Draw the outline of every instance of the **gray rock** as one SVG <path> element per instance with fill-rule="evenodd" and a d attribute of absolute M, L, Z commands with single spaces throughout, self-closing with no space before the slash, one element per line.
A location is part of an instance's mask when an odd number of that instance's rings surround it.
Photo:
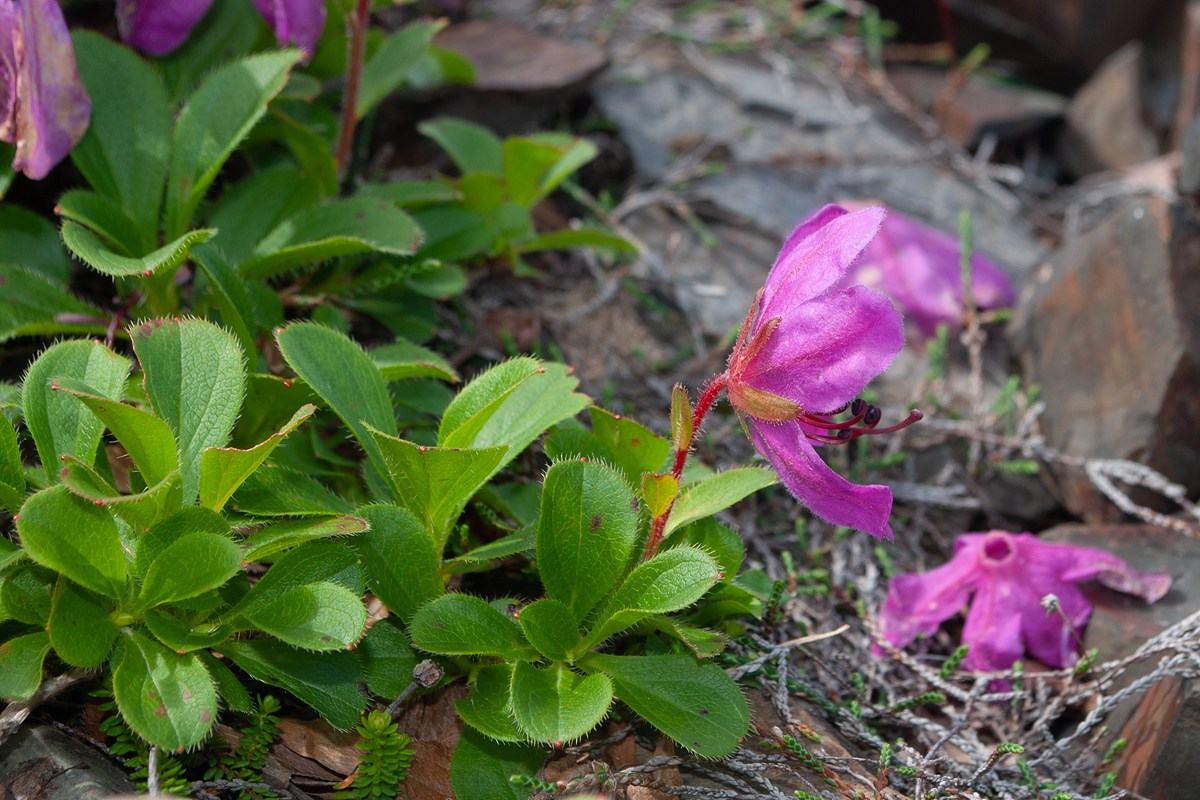
<path fill-rule="evenodd" d="M 1200 490 L 1200 315 L 1200 223 L 1181 207 L 1173 207 L 1158 199 L 1131 201 L 1096 228 L 1070 242 L 1032 273 L 1025 285 L 1008 331 L 1027 380 L 1039 383 L 1047 408 L 1041 419 L 1048 445 L 1071 455 L 1087 458 L 1123 458 L 1145 463 L 1193 491 Z M 1091 521 L 1113 521 L 1114 506 L 1095 491 L 1080 470 L 1064 468 L 1055 472 L 1064 505 Z"/>
<path fill-rule="evenodd" d="M 1200 194 L 1200 115 L 1196 116 L 1189 126 L 1180 147 L 1183 157 L 1178 179 L 1178 188 L 1181 194 L 1188 195 Z"/>
<path fill-rule="evenodd" d="M 0 748 L 0 786 L 5 792 L 0 797 L 46 800 L 99 800 L 113 794 L 133 793 L 135 788 L 123 771 L 97 750 L 53 728 L 35 723 L 27 723 Z"/>
<path fill-rule="evenodd" d="M 1067 127 L 1061 147 L 1061 155 L 1069 170 L 1078 177 L 1106 170 L 1124 170 L 1155 157 L 1159 151 L 1154 135 L 1143 119 L 1141 84 L 1143 68 L 1142 48 L 1140 42 L 1130 42 L 1107 59 L 1073 98 L 1067 111 Z"/>

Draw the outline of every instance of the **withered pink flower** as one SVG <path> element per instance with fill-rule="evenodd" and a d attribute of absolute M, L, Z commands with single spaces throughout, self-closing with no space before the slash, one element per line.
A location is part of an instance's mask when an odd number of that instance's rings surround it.
<path fill-rule="evenodd" d="M 0 140 L 13 144 L 16 150 L 12 166 L 32 179 L 42 179 L 83 138 L 90 120 L 91 101 L 80 80 L 73 47 L 62 11 L 55 0 L 0 0 Z"/>
<path fill-rule="evenodd" d="M 886 369 L 903 346 L 902 318 L 885 295 L 865 287 L 835 288 L 845 272 L 876 234 L 886 214 L 882 208 L 867 208 L 852 213 L 830 204 L 799 225 L 788 239 L 749 312 L 723 376 L 729 401 L 748 418 L 749 433 L 758 451 L 767 458 L 790 491 L 815 514 L 832 523 L 863 530 L 881 539 L 893 538 L 888 519 L 892 503 L 891 490 L 884 486 L 856 486 L 838 475 L 818 455 L 813 445 L 846 443 L 864 434 L 890 432 L 920 419 L 919 411 L 898 425 L 879 430 L 880 410 L 855 398 L 871 379 Z M 836 423 L 834 416 L 848 411 L 850 418 Z"/>
<path fill-rule="evenodd" d="M 191 30 L 203 17 L 212 5 L 213 0 L 117 0 L 117 16 L 121 38 L 126 44 L 154 55 L 163 55 L 172 51 L 184 42 Z M 274 31 L 280 45 L 295 45 L 312 57 L 326 21 L 326 10 L 323 0 L 254 0 L 254 5 Z"/>
<path fill-rule="evenodd" d="M 930 635 L 970 601 L 962 642 L 970 647 L 962 666 L 977 671 L 1003 670 L 1012 666 L 1026 651 L 1051 668 L 1066 668 L 1077 661 L 1077 641 L 1091 613 L 1091 606 L 1075 583 L 1093 580 L 1105 586 L 1153 602 L 1167 593 L 1171 584 L 1170 575 L 1135 571 L 1114 555 L 1091 548 L 1043 542 L 1030 533 L 991 532 L 959 535 L 952 560 L 923 574 L 899 574 L 891 579 L 888 596 L 879 616 L 879 634 L 893 646 L 905 647 L 922 634 Z M 1042 599 L 1056 595 L 1061 612 L 1043 608 Z"/>
<path fill-rule="evenodd" d="M 862 285 L 877 289 L 888 295 L 924 336 L 935 336 L 938 325 L 946 324 L 952 333 L 961 329 L 965 313 L 958 239 L 950 234 L 927 226 L 892 210 L 882 225 L 878 234 L 865 248 L 860 259 L 845 273 L 837 288 Z M 972 257 L 972 294 L 978 308 L 985 309 L 1010 307 L 1015 301 L 1015 290 L 1002 269 L 985 256 L 975 253 Z M 868 208 L 867 203 L 848 203 L 849 207 Z"/>

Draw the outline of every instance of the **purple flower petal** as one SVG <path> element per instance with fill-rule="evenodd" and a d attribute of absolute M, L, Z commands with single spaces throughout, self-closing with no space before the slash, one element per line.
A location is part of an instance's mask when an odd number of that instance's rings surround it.
<path fill-rule="evenodd" d="M 861 287 L 853 287 L 849 290 L 815 298 L 790 311 L 764 346 L 747 364 L 741 378 L 747 385 L 785 398 L 800 405 L 806 412 L 825 412 L 835 409 L 861 392 L 870 380 L 887 368 L 903 346 L 902 318 L 888 298 L 877 292 Z"/>
<path fill-rule="evenodd" d="M 296 45 L 306 54 L 306 60 L 313 55 L 325 24 L 326 10 L 323 0 L 254 0 L 255 7 L 273 29 L 280 45 Z"/>
<path fill-rule="evenodd" d="M 91 103 L 79 77 L 73 47 L 62 11 L 55 0 L 21 0 L 11 6 L 15 14 L 11 19 L 12 62 L 16 67 L 15 103 L 9 96 L 9 111 L 0 130 L 0 136 L 16 145 L 13 167 L 33 179 L 41 179 L 64 158 L 85 133 L 90 119 Z"/>
<path fill-rule="evenodd" d="M 963 643 L 968 645 L 970 649 L 962 665 L 969 670 L 991 671 L 1009 668 L 1024 652 L 1022 640 L 1022 616 L 1015 613 L 996 582 L 981 581 L 967 617 L 963 632 Z"/>
<path fill-rule="evenodd" d="M 1171 579 L 1169 575 L 1156 573 L 1146 573 L 1131 569 L 1122 560 L 1111 554 L 1099 550 L 1062 545 L 1058 547 L 1071 550 L 1074 562 L 1070 568 L 1064 572 L 1063 580 L 1078 581 L 1093 579 L 1109 588 L 1140 597 L 1148 602 L 1153 602 L 1164 596 L 1170 589 Z"/>
<path fill-rule="evenodd" d="M 751 418 L 749 426 L 756 448 L 771 464 L 783 482 L 797 499 L 817 515 L 835 525 L 843 525 L 864 531 L 880 539 L 892 540 L 893 536 L 888 521 L 892 504 L 891 490 L 883 486 L 858 486 L 848 482 L 826 465 L 809 443 L 797 422 L 766 423 Z"/>
<path fill-rule="evenodd" d="M 191 30 L 204 16 L 212 5 L 213 0 L 117 0 L 116 8 L 118 27 L 122 41 L 132 47 L 154 55 L 164 55 L 172 51 L 184 42 Z"/>
<path fill-rule="evenodd" d="M 16 133 L 17 79 L 18 74 L 16 56 L 13 44 L 13 32 L 16 13 L 13 0 L 0 0 L 0 139 L 11 142 L 15 140 Z"/>
<path fill-rule="evenodd" d="M 895 647 L 904 647 L 913 642 L 920 634 L 932 635 L 941 624 L 955 615 L 968 601 L 973 591 L 979 570 L 977 560 L 971 552 L 965 557 L 957 556 L 942 566 L 923 574 L 903 574 L 894 576 L 891 581 L 888 595 L 879 615 L 879 629 L 884 638 Z"/>
<path fill-rule="evenodd" d="M 826 206 L 813 217 L 800 225 L 789 239 L 771 271 L 765 284 L 758 324 L 774 316 L 785 316 L 805 302 L 827 292 L 842 276 L 876 234 L 887 213 L 882 209 L 873 207 L 850 213 L 836 206 Z"/>

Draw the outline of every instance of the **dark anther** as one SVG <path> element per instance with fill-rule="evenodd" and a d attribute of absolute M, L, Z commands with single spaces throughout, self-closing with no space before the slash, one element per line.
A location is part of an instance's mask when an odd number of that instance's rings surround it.
<path fill-rule="evenodd" d="M 837 438 L 843 441 L 847 441 L 854 438 L 854 430 L 850 428 L 844 428 L 839 430 L 837 434 Z"/>
<path fill-rule="evenodd" d="M 871 405 L 867 409 L 863 419 L 864 426 L 872 427 L 880 421 L 882 415 L 882 411 L 879 407 Z"/>
<path fill-rule="evenodd" d="M 852 415 L 857 416 L 862 413 L 866 404 L 865 401 L 860 398 L 856 398 L 851 404 L 850 409 Z"/>

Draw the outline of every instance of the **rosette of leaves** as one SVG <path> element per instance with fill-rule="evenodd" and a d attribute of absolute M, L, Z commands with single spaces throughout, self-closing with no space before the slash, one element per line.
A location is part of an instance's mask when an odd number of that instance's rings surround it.
<path fill-rule="evenodd" d="M 343 513 L 250 527 L 229 503 L 234 493 L 316 408 L 300 403 L 279 428 L 244 450 L 227 446 L 247 392 L 243 353 L 232 334 L 196 318 L 146 322 L 130 330 L 141 373 L 130 381 L 130 361 L 95 341 L 63 341 L 45 350 L 28 369 L 21 391 L 21 413 L 42 464 L 24 468 L 12 425 L 0 423 L 0 498 L 14 515 L 21 545 L 2 540 L 0 606 L 6 617 L 0 657 L 0 695 L 23 699 L 37 690 L 49 651 L 64 665 L 87 668 L 108 664 L 119 714 L 139 737 L 172 751 L 195 746 L 207 736 L 217 716 L 219 696 L 230 709 L 247 713 L 252 707 L 248 693 L 217 652 L 255 676 L 268 671 L 278 685 L 304 682 L 310 702 L 335 725 L 346 729 L 356 722 L 366 701 L 354 688 L 362 676 L 358 660 L 347 648 L 360 638 L 366 621 L 363 573 L 352 548 L 331 538 L 364 531 L 366 521 Z M 242 567 L 257 560 L 271 565 L 252 587 Z M 106 430 L 115 443 L 100 449 Z"/>
<path fill-rule="evenodd" d="M 334 800 L 383 800 L 396 797 L 401 784 L 406 778 L 416 751 L 408 746 L 410 741 L 406 734 L 398 732 L 398 727 L 386 712 L 374 710 L 356 727 L 363 740 L 356 745 L 359 764 L 349 788 L 333 793 Z"/>

